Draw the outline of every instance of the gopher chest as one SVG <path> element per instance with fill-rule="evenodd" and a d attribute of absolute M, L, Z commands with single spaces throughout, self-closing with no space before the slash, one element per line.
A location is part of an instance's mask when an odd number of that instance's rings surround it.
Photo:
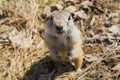
<path fill-rule="evenodd" d="M 54 47 L 57 51 L 59 55 L 59 57 L 60 55 L 63 61 L 66 57 L 67 57 L 69 52 L 71 51 L 73 43 L 72 45 L 72 43 L 70 39 L 68 38 L 60 38 L 62 39 L 57 39 L 55 42 L 55 46 Z"/>
<path fill-rule="evenodd" d="M 54 49 L 55 47 L 57 51 L 70 51 L 72 47 L 72 45 L 71 41 L 69 37 L 59 37 L 61 38 L 56 38 L 58 39 L 54 40 Z"/>
<path fill-rule="evenodd" d="M 48 35 L 47 33 L 45 40 L 45 41 L 49 48 L 55 49 L 58 53 L 59 56 L 64 59 L 68 56 L 68 53 L 72 50 L 73 46 L 73 44 L 71 38 L 68 36 L 67 38 L 66 35 L 60 36 L 49 35 L 51 34 Z M 67 35 L 68 35 L 68 34 L 67 33 Z"/>

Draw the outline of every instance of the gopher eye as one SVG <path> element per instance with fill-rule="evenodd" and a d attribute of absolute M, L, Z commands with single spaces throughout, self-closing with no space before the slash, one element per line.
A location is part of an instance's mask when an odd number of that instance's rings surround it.
<path fill-rule="evenodd" d="M 53 16 L 51 14 L 50 19 L 51 20 L 53 20 Z"/>
<path fill-rule="evenodd" d="M 69 15 L 68 20 L 71 20 L 71 16 L 70 17 Z"/>

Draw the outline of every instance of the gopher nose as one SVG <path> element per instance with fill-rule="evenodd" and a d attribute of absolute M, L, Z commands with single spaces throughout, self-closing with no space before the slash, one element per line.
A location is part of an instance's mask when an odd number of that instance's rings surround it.
<path fill-rule="evenodd" d="M 64 28 L 61 26 L 56 26 L 56 30 L 60 30 L 60 31 Z"/>

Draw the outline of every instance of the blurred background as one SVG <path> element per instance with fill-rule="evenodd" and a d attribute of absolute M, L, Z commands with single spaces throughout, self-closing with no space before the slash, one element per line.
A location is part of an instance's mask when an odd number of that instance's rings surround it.
<path fill-rule="evenodd" d="M 0 0 L 0 80 L 120 80 L 120 0 Z M 71 73 L 72 72 L 70 71 L 75 69 L 68 63 L 64 64 L 60 64 L 57 70 L 51 75 L 51 67 L 54 65 L 49 58 L 45 57 L 50 54 L 47 48 L 44 43 L 44 37 L 43 33 L 46 26 L 45 22 L 46 22 L 50 15 L 52 11 L 58 10 L 62 10 L 60 9 L 68 10 L 71 14 L 77 27 L 80 29 L 83 35 L 83 49 L 85 53 L 84 58 L 83 71 L 84 69 L 84 75 L 78 77 Z M 68 71 L 65 70 L 68 69 Z"/>

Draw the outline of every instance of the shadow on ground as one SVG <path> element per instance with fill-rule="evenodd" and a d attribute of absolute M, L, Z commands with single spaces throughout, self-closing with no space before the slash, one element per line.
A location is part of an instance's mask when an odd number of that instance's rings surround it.
<path fill-rule="evenodd" d="M 51 61 L 49 57 L 45 57 L 45 58 L 39 61 L 34 63 L 34 64 L 31 65 L 30 70 L 27 71 L 23 77 L 22 80 L 49 80 L 49 78 L 51 74 L 53 71 L 54 69 L 55 71 L 56 72 L 52 75 L 51 79 L 54 80 L 56 80 L 54 79 L 58 77 L 56 76 L 59 76 L 63 73 L 73 71 L 75 70 L 73 66 L 68 62 L 64 63 L 59 63 L 57 64 L 52 61 Z"/>

